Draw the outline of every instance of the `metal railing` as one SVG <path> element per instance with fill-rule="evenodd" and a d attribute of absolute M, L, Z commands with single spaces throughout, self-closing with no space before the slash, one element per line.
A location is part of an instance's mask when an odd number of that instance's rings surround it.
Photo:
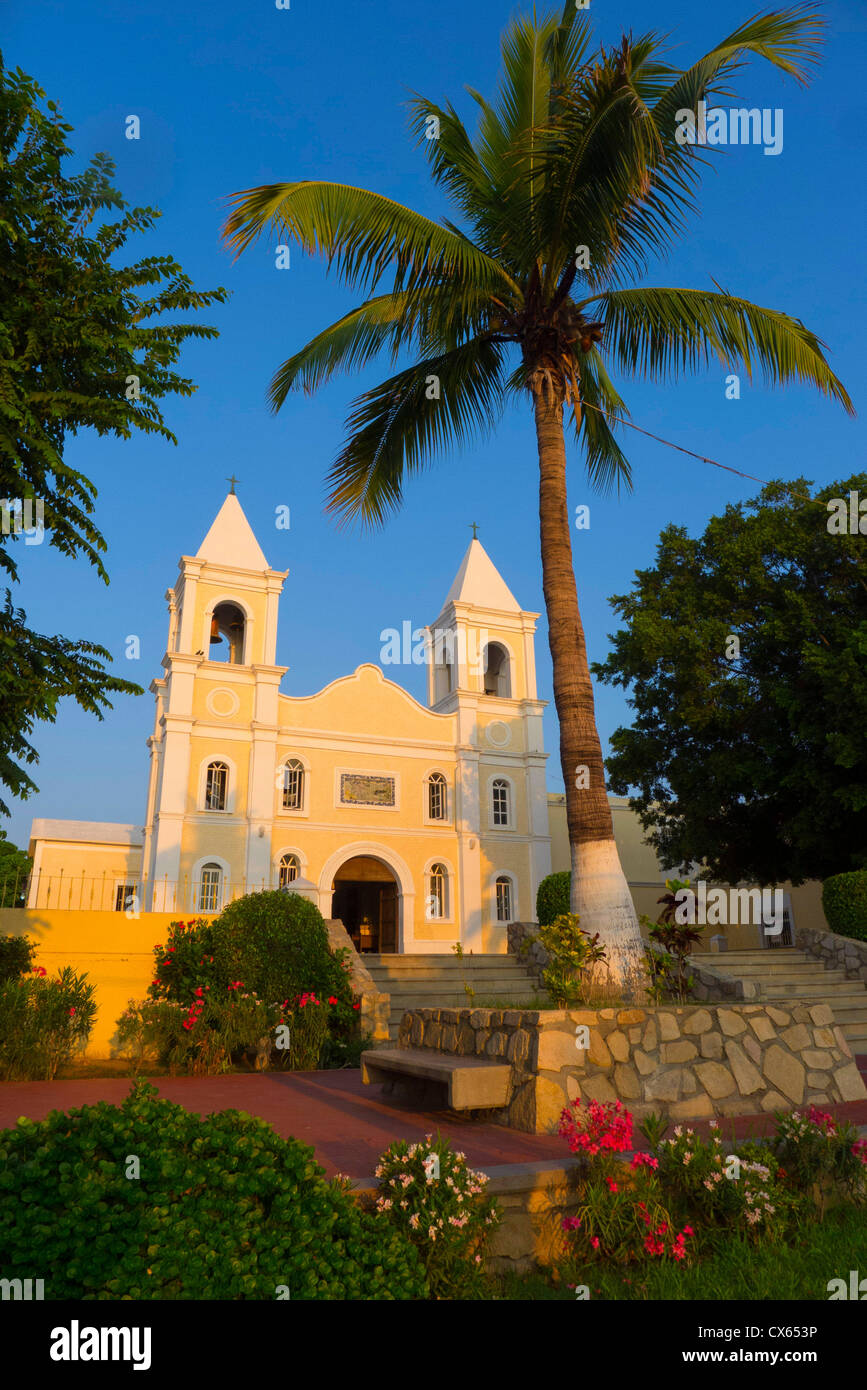
<path fill-rule="evenodd" d="M 291 886 L 291 882 L 282 881 L 276 873 L 272 879 L 224 879 L 218 885 L 187 877 L 172 881 L 166 877 L 150 879 L 131 874 L 126 876 L 105 872 L 100 876 L 66 874 L 62 872 L 55 874 L 35 873 L 0 881 L 0 908 L 20 908 L 66 910 L 113 911 L 133 917 L 144 911 L 216 914 L 228 903 L 249 893 Z"/>

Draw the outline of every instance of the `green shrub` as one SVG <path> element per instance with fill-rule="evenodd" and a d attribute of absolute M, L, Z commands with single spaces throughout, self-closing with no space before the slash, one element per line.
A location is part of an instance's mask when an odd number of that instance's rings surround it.
<path fill-rule="evenodd" d="M 40 974 L 0 982 L 0 1080 L 52 1080 L 58 1069 L 86 1044 L 96 1014 L 95 987 L 87 982 L 87 975 L 65 966 L 54 979 Z"/>
<path fill-rule="evenodd" d="M 20 1121 L 15 1129 L 0 1131 L 0 1267 L 5 1278 L 44 1277 L 46 1299 L 273 1299 L 288 1296 L 292 1299 L 375 1300 L 423 1298 L 426 1280 L 412 1245 L 382 1217 L 360 1211 L 342 1182 L 326 1182 L 311 1150 L 292 1138 L 284 1140 L 263 1120 L 232 1110 L 202 1118 L 158 1096 L 154 1087 L 138 1081 L 121 1107 L 101 1103 L 65 1113 L 54 1111 L 43 1122 Z M 137 1178 L 131 1174 L 133 1156 L 141 1166 Z"/>
<path fill-rule="evenodd" d="M 537 921 L 541 925 L 549 925 L 559 916 L 570 911 L 571 874 L 568 870 L 548 875 L 541 882 L 537 891 L 536 908 Z"/>
<path fill-rule="evenodd" d="M 35 944 L 26 936 L 9 935 L 0 937 L 0 982 L 16 979 L 30 971 L 32 967 L 32 959 L 36 949 Z"/>
<path fill-rule="evenodd" d="M 265 1004 L 255 996 L 238 990 L 228 991 L 225 999 L 200 986 L 202 993 L 188 1006 L 172 1000 L 131 1001 L 116 1025 L 119 1051 L 129 1059 L 136 1075 L 146 1060 L 155 1059 L 167 1066 L 172 1074 L 182 1071 L 194 1075 L 221 1074 L 246 1054 L 255 1054 L 256 1069 L 262 1069 L 269 1061 L 276 1026 L 287 1021 L 280 1007 Z"/>
<path fill-rule="evenodd" d="M 823 882 L 822 905 L 830 930 L 838 934 L 867 942 L 867 868 L 834 875 Z"/>
<path fill-rule="evenodd" d="M 323 999 L 333 996 L 341 998 L 351 1007 L 351 993 L 346 971 L 338 958 L 331 953 L 324 919 L 316 906 L 298 894 L 266 891 L 247 895 L 230 903 L 212 925 L 217 982 L 225 986 L 237 980 L 268 1002 L 292 1001 L 308 991 Z"/>
<path fill-rule="evenodd" d="M 567 912 L 559 915 L 549 924 L 541 925 L 536 938 L 545 950 L 551 963 L 542 970 L 542 980 L 553 1002 L 559 1007 L 571 1007 L 588 999 L 588 993 L 593 987 L 596 966 L 605 961 L 605 950 L 599 943 L 599 933 L 592 937 L 581 928 L 579 915 Z"/>

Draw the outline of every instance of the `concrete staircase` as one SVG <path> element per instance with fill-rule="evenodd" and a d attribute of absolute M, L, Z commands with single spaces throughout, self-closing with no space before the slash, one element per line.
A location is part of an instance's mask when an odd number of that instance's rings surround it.
<path fill-rule="evenodd" d="M 693 953 L 691 959 L 741 979 L 755 982 L 760 999 L 767 1000 L 796 998 L 805 1003 L 828 1003 L 854 1054 L 867 1052 L 867 987 L 863 981 L 847 979 L 844 972 L 838 969 L 826 970 L 820 961 L 806 952 L 794 947 L 745 951 L 727 951 L 719 953 Z"/>
<path fill-rule="evenodd" d="M 514 956 L 497 954 L 467 955 L 460 959 L 452 954 L 365 954 L 361 958 L 379 990 L 391 995 L 390 1040 L 396 1040 L 402 1014 L 408 1009 L 423 1007 L 491 1007 L 495 1000 L 498 1007 L 517 1007 L 521 1004 L 530 1004 L 540 996 L 534 978 Z M 471 1000 L 464 988 L 465 981 L 475 993 Z"/>

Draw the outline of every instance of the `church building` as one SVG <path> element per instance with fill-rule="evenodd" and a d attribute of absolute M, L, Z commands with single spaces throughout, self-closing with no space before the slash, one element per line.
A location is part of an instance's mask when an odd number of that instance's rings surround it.
<path fill-rule="evenodd" d="M 478 539 L 473 539 L 428 633 L 428 700 L 423 706 L 373 664 L 365 664 L 315 694 L 297 697 L 279 691 L 286 667 L 275 665 L 279 601 L 288 573 L 271 569 L 234 492 L 228 495 L 195 556 L 182 556 L 177 582 L 167 593 L 169 621 L 163 676 L 151 683 L 155 706 L 144 827 L 68 821 L 35 820 L 30 848 L 35 861 L 28 905 L 208 914 L 236 896 L 262 888 L 289 887 L 310 897 L 327 917 L 341 917 L 358 947 L 387 952 L 448 952 L 456 941 L 476 952 L 505 952 L 508 922 L 534 919 L 537 884 L 551 869 L 551 831 L 542 728 L 543 701 L 537 698 L 534 637 L 538 613 L 523 611 Z M 553 797 L 553 815 L 564 820 L 563 798 Z"/>

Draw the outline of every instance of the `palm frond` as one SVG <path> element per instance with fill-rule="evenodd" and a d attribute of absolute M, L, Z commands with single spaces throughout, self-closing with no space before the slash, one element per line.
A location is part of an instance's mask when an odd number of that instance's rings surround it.
<path fill-rule="evenodd" d="M 760 367 L 767 382 L 775 385 L 798 379 L 809 383 L 844 406 L 847 412 L 854 415 L 853 402 L 825 359 L 822 342 L 800 321 L 778 310 L 767 309 L 726 293 L 688 289 L 649 287 L 608 291 L 587 300 L 579 308 L 594 305 L 594 312 L 605 321 L 603 347 L 622 369 L 658 381 L 673 379 L 679 372 L 705 367 L 714 355 L 726 368 L 742 364 L 750 377 L 755 366 Z"/>
<path fill-rule="evenodd" d="M 465 444 L 470 438 L 484 436 L 493 428 L 503 409 L 502 347 L 484 339 L 476 339 L 452 350 L 420 361 L 360 397 L 347 423 L 348 440 L 329 473 L 327 510 L 338 515 L 343 523 L 359 519 L 365 526 L 381 525 L 389 512 L 400 506 L 404 478 L 423 469 L 437 450 Z M 430 398 L 432 377 L 438 381 L 439 398 Z"/>
<path fill-rule="evenodd" d="M 281 239 L 297 241 L 309 254 L 323 254 L 348 286 L 373 287 L 389 265 L 395 268 L 394 290 L 455 278 L 491 289 L 496 285 L 503 286 L 509 279 L 496 261 L 485 255 L 466 237 L 459 237 L 445 227 L 391 199 L 361 188 L 329 182 L 306 181 L 268 185 L 239 193 L 229 200 L 234 206 L 223 228 L 224 238 L 239 254 L 268 228 Z"/>

